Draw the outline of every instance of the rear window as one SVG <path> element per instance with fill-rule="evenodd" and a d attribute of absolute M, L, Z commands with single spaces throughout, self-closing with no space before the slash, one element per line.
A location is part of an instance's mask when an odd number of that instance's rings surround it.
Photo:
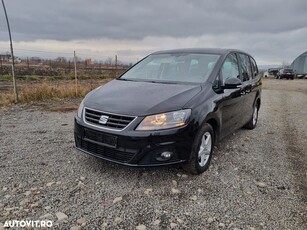
<path fill-rule="evenodd" d="M 239 54 L 239 58 L 241 65 L 240 64 L 241 69 L 241 73 L 243 78 L 243 81 L 247 81 L 251 79 L 252 77 L 252 69 L 251 64 L 249 58 L 250 57 L 244 54 Z"/>
<path fill-rule="evenodd" d="M 254 78 L 258 76 L 259 72 L 258 67 L 255 60 L 251 57 L 250 56 L 250 60 L 252 64 L 253 72 L 253 76 L 252 77 Z"/>

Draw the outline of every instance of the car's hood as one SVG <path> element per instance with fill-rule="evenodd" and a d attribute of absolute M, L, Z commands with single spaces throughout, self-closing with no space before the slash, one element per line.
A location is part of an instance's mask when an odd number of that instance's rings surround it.
<path fill-rule="evenodd" d="M 142 116 L 164 112 L 178 110 L 182 109 L 185 104 L 198 93 L 201 91 L 201 85 L 168 84 L 158 83 L 115 80 L 114 80 L 93 91 L 87 95 L 84 104 L 87 107 L 101 111 L 119 114 L 138 116 Z"/>

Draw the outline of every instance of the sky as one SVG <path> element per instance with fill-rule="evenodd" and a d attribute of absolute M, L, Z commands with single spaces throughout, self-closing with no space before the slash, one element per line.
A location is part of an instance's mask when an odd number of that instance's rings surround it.
<path fill-rule="evenodd" d="M 307 50 L 307 0 L 301 0 L 196 0 L 81 0 L 4 0 L 8 14 L 16 56 L 25 57 L 36 56 L 50 58 L 62 56 L 70 58 L 75 50 L 79 57 L 97 60 L 103 60 L 116 55 L 120 61 L 134 63 L 150 53 L 160 50 L 182 48 L 233 48 L 242 50 L 252 55 L 259 65 L 280 65 L 284 63 L 290 63 L 299 55 Z M 9 37 L 2 5 L 0 5 L 0 54 L 9 50 Z"/>

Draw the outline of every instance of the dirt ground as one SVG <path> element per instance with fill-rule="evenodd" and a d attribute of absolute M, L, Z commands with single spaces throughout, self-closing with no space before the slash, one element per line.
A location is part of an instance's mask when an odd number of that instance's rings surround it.
<path fill-rule="evenodd" d="M 210 169 L 202 175 L 194 176 L 188 174 L 180 168 L 153 168 L 149 169 L 124 167 L 81 154 L 75 150 L 73 138 L 73 118 L 78 101 L 61 101 L 50 103 L 44 103 L 34 106 L 15 106 L 11 108 L 2 108 L 0 118 L 0 226 L 9 220 L 37 220 L 48 219 L 53 221 L 53 227 L 59 229 L 214 229 L 307 229 L 307 110 L 307 80 L 287 80 L 265 79 L 263 83 L 262 101 L 257 128 L 253 130 L 241 129 L 220 142 L 215 149 L 212 163 Z"/>

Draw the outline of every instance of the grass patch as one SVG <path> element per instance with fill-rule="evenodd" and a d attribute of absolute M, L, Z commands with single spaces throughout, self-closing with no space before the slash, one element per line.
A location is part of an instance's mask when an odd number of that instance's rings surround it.
<path fill-rule="evenodd" d="M 7 80 L 12 80 L 12 76 L 10 75 L 1 75 L 0 78 L 0 80 L 9 81 Z"/>
<path fill-rule="evenodd" d="M 4 106 L 9 105 L 13 103 L 14 103 L 14 95 L 11 93 L 1 93 L 0 96 L 0 106 Z"/>
<path fill-rule="evenodd" d="M 20 94 L 20 102 L 23 103 L 29 103 L 33 102 L 60 99 L 79 97 L 84 97 L 91 89 L 88 87 L 82 87 L 82 89 L 79 85 L 77 92 L 76 91 L 75 85 L 72 83 L 63 86 L 54 87 L 56 86 L 51 86 L 46 83 L 43 83 L 43 84 L 35 88 L 27 87 L 22 90 Z"/>
<path fill-rule="evenodd" d="M 50 85 L 46 81 L 41 84 L 34 87 L 30 85 L 22 88 L 19 92 L 19 103 L 32 103 L 51 100 L 56 100 L 73 98 L 84 97 L 88 92 L 92 90 L 93 87 L 81 85 L 78 86 L 77 93 L 74 82 L 67 83 L 59 86 Z M 0 106 L 9 105 L 14 103 L 14 96 L 12 92 L 0 93 Z"/>
<path fill-rule="evenodd" d="M 25 80 L 32 81 L 36 81 L 41 80 L 41 77 L 37 75 L 26 75 L 25 78 Z"/>
<path fill-rule="evenodd" d="M 62 80 L 53 78 L 52 80 L 45 78 L 38 81 L 33 79 L 34 80 L 24 80 L 18 79 L 17 83 L 19 98 L 19 103 L 24 104 L 32 104 L 38 102 L 48 102 L 53 100 L 58 101 L 67 99 L 82 98 L 89 92 L 95 88 L 109 82 L 112 78 L 95 79 L 79 80 L 78 83 L 78 89 L 76 94 L 75 81 L 73 80 Z M 15 103 L 14 99 L 13 88 L 11 83 L 9 84 L 4 84 L 1 90 L 0 95 L 0 106 L 8 106 Z M 34 76 L 34 78 L 41 77 L 39 76 Z"/>

